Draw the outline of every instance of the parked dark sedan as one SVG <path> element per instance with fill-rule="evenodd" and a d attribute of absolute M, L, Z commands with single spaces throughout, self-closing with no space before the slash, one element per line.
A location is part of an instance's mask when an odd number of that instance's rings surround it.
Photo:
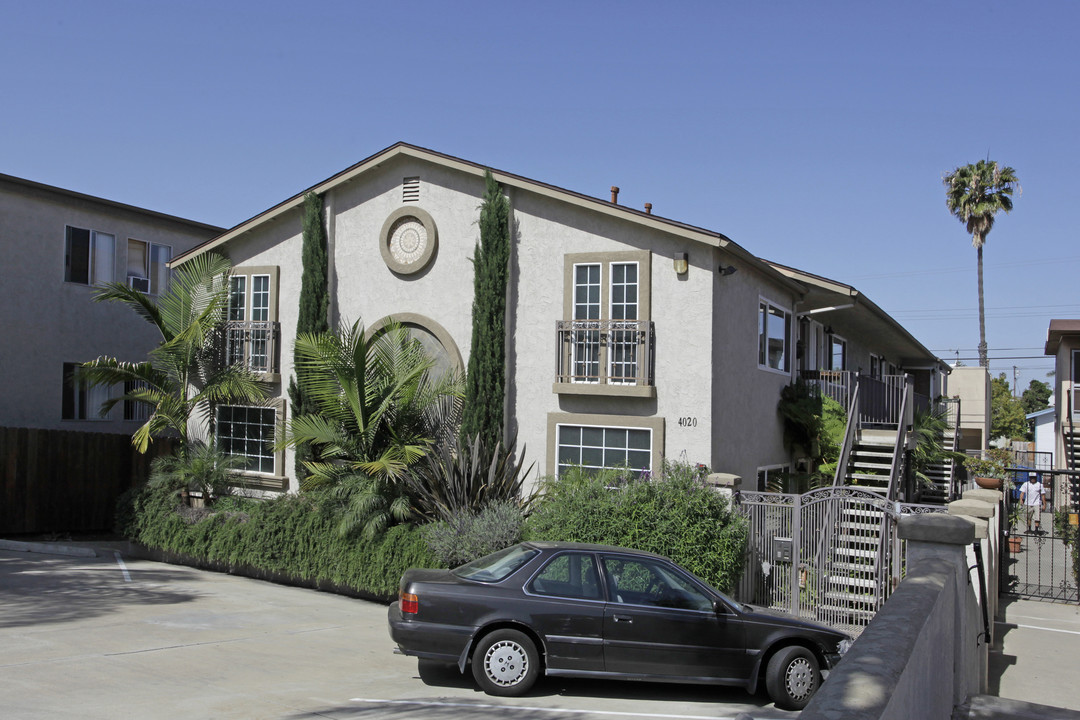
<path fill-rule="evenodd" d="M 851 638 L 830 628 L 759 610 L 732 600 L 666 558 L 652 553 L 607 546 L 527 541 L 452 570 L 409 569 L 401 579 L 399 600 L 389 608 L 390 634 L 403 654 L 455 664 L 463 674 L 470 667 L 477 684 L 490 695 L 514 696 L 528 692 L 540 674 L 743 686 L 753 694 L 762 678 L 776 706 L 795 710 L 804 707 L 821 682 L 821 669 L 832 668 L 851 643 Z"/>

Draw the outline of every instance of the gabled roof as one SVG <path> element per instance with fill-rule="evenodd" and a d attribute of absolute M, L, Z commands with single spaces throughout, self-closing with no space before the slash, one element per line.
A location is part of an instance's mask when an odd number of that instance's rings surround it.
<path fill-rule="evenodd" d="M 915 338 L 909 331 L 857 289 L 849 285 L 774 262 L 766 261 L 782 273 L 804 285 L 807 289 L 806 295 L 800 303 L 797 315 L 819 315 L 823 323 L 828 324 L 824 318 L 831 313 L 843 313 L 846 324 L 861 332 L 875 336 L 882 347 L 911 366 L 919 362 L 937 363 L 945 372 L 949 372 L 948 365 L 938 358 Z"/>
<path fill-rule="evenodd" d="M 1065 336 L 1076 335 L 1080 335 L 1080 319 L 1052 319 L 1048 328 L 1047 339 L 1044 351 L 1044 355 L 1056 355 L 1061 341 Z"/>
<path fill-rule="evenodd" d="M 805 289 L 751 253 L 720 233 L 673 220 L 534 180 L 445 154 L 402 142 L 398 142 L 226 231 L 222 234 L 174 258 L 169 266 L 174 267 L 200 254 L 213 249 L 301 206 L 307 193 L 324 193 L 378 167 L 391 159 L 402 156 L 418 159 L 481 177 L 489 170 L 501 185 L 522 189 L 610 216 L 673 234 L 728 251 L 739 259 L 755 266 L 759 271 L 799 292 Z"/>

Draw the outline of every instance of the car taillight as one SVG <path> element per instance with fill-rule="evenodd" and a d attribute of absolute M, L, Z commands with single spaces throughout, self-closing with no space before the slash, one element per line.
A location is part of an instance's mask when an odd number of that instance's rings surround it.
<path fill-rule="evenodd" d="M 410 593 L 400 592 L 399 595 L 399 599 L 400 609 L 402 613 L 415 614 L 419 612 L 419 603 L 418 596 Z"/>

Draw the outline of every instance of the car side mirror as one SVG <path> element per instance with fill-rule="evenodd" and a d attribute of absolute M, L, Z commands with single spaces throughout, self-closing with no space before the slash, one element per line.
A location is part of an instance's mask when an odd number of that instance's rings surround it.
<path fill-rule="evenodd" d="M 714 612 L 718 615 L 723 615 L 727 614 L 727 609 L 726 605 L 719 600 L 714 599 L 712 604 Z"/>

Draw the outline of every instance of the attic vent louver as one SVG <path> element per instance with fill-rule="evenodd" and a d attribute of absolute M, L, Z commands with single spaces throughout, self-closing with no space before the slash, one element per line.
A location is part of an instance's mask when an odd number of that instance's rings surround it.
<path fill-rule="evenodd" d="M 418 202 L 420 198 L 420 179 L 417 175 L 416 177 L 408 177 L 403 179 L 402 190 L 402 197 L 403 203 Z"/>

